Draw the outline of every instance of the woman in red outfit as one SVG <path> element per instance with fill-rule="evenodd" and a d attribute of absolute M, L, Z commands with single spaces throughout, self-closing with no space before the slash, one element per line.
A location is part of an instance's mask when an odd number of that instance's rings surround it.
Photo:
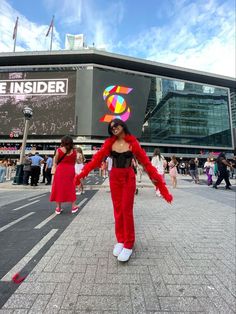
<path fill-rule="evenodd" d="M 133 209 L 134 197 L 136 189 L 136 183 L 135 174 L 132 165 L 132 159 L 135 157 L 143 166 L 153 183 L 159 188 L 160 192 L 167 202 L 171 202 L 173 198 L 169 192 L 162 177 L 152 165 L 144 150 L 140 146 L 136 138 L 132 135 L 130 133 L 125 123 L 119 119 L 113 119 L 108 126 L 108 132 L 110 136 L 104 143 L 100 150 L 95 154 L 90 162 L 85 165 L 81 173 L 77 175 L 75 180 L 76 184 L 79 184 L 81 179 L 87 176 L 90 171 L 99 166 L 105 156 L 111 156 L 113 160 L 112 169 L 110 173 L 110 183 L 111 195 L 114 209 L 115 227 L 115 232 L 117 240 L 117 244 L 114 246 L 113 255 L 117 257 L 119 261 L 123 262 L 128 261 L 132 253 L 133 246 L 135 241 L 135 235 L 133 213 Z"/>
<path fill-rule="evenodd" d="M 79 207 L 75 205 L 76 199 L 76 189 L 74 181 L 75 171 L 75 166 L 77 154 L 75 149 L 73 147 L 73 139 L 69 136 L 64 136 L 61 140 L 61 147 L 57 149 L 56 154 L 54 158 L 54 163 L 57 165 L 54 177 L 50 199 L 51 202 L 56 202 L 56 208 L 55 213 L 60 214 L 62 210 L 61 203 L 66 202 L 72 202 L 72 213 L 76 213 Z"/>

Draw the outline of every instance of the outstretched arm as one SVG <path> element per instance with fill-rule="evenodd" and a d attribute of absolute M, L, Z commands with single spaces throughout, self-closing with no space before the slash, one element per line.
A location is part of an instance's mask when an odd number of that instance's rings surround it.
<path fill-rule="evenodd" d="M 100 166 L 101 163 L 104 158 L 110 154 L 111 148 L 115 140 L 114 138 L 108 138 L 104 143 L 100 150 L 93 155 L 92 159 L 89 163 L 85 164 L 80 174 L 75 176 L 75 184 L 78 185 L 80 184 L 80 179 L 82 179 L 88 175 L 92 170 Z"/>
<path fill-rule="evenodd" d="M 146 153 L 141 147 L 137 140 L 133 143 L 132 144 L 132 148 L 133 152 L 138 160 L 143 166 L 145 170 L 148 174 L 151 180 L 154 184 L 159 189 L 161 194 L 167 202 L 171 203 L 173 199 L 173 197 L 169 192 L 164 181 L 162 177 L 157 171 L 157 170 L 151 163 Z"/>

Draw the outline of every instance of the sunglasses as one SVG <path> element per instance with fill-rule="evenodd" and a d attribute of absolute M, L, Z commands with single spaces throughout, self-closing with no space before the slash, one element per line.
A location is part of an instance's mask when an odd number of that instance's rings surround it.
<path fill-rule="evenodd" d="M 110 129 L 113 130 L 117 128 L 117 127 L 121 125 L 118 123 L 114 123 L 111 127 L 110 125 Z"/>

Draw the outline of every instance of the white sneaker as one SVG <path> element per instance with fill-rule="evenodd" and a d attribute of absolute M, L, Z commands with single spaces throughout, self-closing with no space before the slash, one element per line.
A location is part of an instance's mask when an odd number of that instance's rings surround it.
<path fill-rule="evenodd" d="M 156 196 L 161 197 L 161 194 L 159 190 L 157 191 L 156 192 Z"/>
<path fill-rule="evenodd" d="M 121 252 L 122 252 L 124 245 L 123 243 L 117 243 L 114 247 L 113 251 L 113 255 L 116 257 L 118 257 Z"/>
<path fill-rule="evenodd" d="M 124 262 L 128 261 L 130 257 L 132 254 L 132 249 L 123 248 L 123 249 L 119 255 L 117 259 L 118 259 L 118 261 Z"/>

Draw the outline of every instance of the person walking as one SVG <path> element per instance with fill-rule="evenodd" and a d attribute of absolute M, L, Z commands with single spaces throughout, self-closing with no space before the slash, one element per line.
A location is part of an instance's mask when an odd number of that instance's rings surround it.
<path fill-rule="evenodd" d="M 106 176 L 107 167 L 106 158 L 108 157 L 105 157 L 102 161 L 100 165 L 100 174 L 105 180 Z"/>
<path fill-rule="evenodd" d="M 4 159 L 0 161 L 0 183 L 2 183 L 6 181 L 7 165 L 7 160 L 5 157 Z"/>
<path fill-rule="evenodd" d="M 42 181 L 39 183 L 45 183 L 46 181 L 46 164 L 47 166 L 46 159 L 47 161 L 46 156 L 45 154 L 44 159 L 44 161 L 41 165 L 41 170 L 40 172 L 42 177 Z"/>
<path fill-rule="evenodd" d="M 23 163 L 23 185 L 29 185 L 29 180 L 31 173 L 31 166 L 32 162 L 31 159 L 28 158 L 31 157 L 31 153 L 29 153 L 29 154 L 25 156 Z"/>
<path fill-rule="evenodd" d="M 182 158 L 179 159 L 181 159 L 179 167 L 180 169 L 180 173 L 181 175 L 185 175 L 186 173 L 186 165 L 184 161 L 183 162 Z"/>
<path fill-rule="evenodd" d="M 200 183 L 199 176 L 199 168 L 198 170 L 199 166 L 199 159 L 197 157 L 194 159 L 195 165 L 196 163 L 195 174 L 196 179 L 197 177 L 197 182 L 195 183 L 199 184 Z"/>
<path fill-rule="evenodd" d="M 178 173 L 177 168 L 178 163 L 176 158 L 174 155 L 171 157 L 171 161 L 168 164 L 169 168 L 169 172 L 171 179 L 172 187 L 175 188 L 177 187 L 177 177 Z"/>
<path fill-rule="evenodd" d="M 112 168 L 112 159 L 109 155 L 106 159 L 106 166 L 108 173 L 108 177 L 110 177 L 110 173 Z"/>
<path fill-rule="evenodd" d="M 54 159 L 54 162 L 56 166 L 50 197 L 50 202 L 56 202 L 56 206 L 55 213 L 60 215 L 62 211 L 61 204 L 64 202 L 68 202 L 72 203 L 71 213 L 76 213 L 79 208 L 76 204 L 76 191 L 74 182 L 75 172 L 75 166 L 77 153 L 73 146 L 73 139 L 69 136 L 64 136 L 61 140 L 61 147 L 57 149 Z"/>
<path fill-rule="evenodd" d="M 75 172 L 76 176 L 78 173 L 79 175 L 82 170 L 84 166 L 85 159 L 82 148 L 78 147 L 76 150 L 77 154 L 76 157 Z M 82 179 L 81 182 L 81 183 L 79 187 L 78 188 L 78 193 L 77 193 L 78 195 L 83 194 L 84 194 L 84 184 Z"/>
<path fill-rule="evenodd" d="M 231 184 L 229 180 L 229 174 L 227 170 L 227 166 L 228 167 L 231 169 L 232 169 L 232 165 L 228 162 L 226 158 L 225 153 L 221 152 L 223 153 L 220 153 L 216 160 L 216 161 L 218 168 L 218 176 L 217 180 L 213 186 L 213 188 L 217 189 L 217 187 L 224 179 L 226 184 L 225 188 L 227 189 L 230 189 Z"/>
<path fill-rule="evenodd" d="M 45 185 L 51 185 L 52 175 L 51 171 L 52 171 L 53 160 L 52 157 L 51 157 L 47 155 L 45 155 L 46 163 L 45 172 L 45 176 L 47 181 Z"/>
<path fill-rule="evenodd" d="M 192 178 L 193 181 L 191 182 L 197 183 L 195 184 L 199 183 L 197 166 L 194 159 L 191 159 L 189 162 L 189 173 Z"/>
<path fill-rule="evenodd" d="M 159 148 L 155 148 L 153 154 L 152 161 L 151 159 L 151 164 L 156 168 L 158 173 L 161 175 L 162 175 L 164 181 L 165 170 L 167 163 L 162 154 L 161 156 L 160 150 Z M 160 197 L 161 197 L 160 191 L 156 187 L 156 195 Z"/>
<path fill-rule="evenodd" d="M 32 163 L 31 164 L 31 186 L 37 186 L 38 184 L 39 179 L 40 175 L 41 165 L 42 164 L 44 163 L 44 159 L 40 156 L 38 152 L 37 153 L 36 151 L 34 156 L 30 156 L 29 159 L 30 159 Z"/>
<path fill-rule="evenodd" d="M 134 196 L 136 189 L 135 174 L 131 164 L 134 157 L 143 165 L 145 170 L 154 184 L 159 188 L 162 195 L 167 202 L 171 202 L 173 198 L 169 192 L 162 177 L 152 165 L 144 150 L 140 146 L 136 138 L 130 133 L 126 124 L 121 119 L 113 119 L 108 125 L 108 132 L 110 136 L 104 143 L 100 150 L 95 154 L 90 162 L 85 165 L 80 174 L 75 177 L 75 183 L 79 185 L 81 179 L 85 178 L 93 169 L 99 166 L 106 156 L 111 156 L 113 165 L 110 174 L 110 188 L 114 211 L 115 225 L 115 232 L 117 240 L 117 244 L 114 246 L 113 255 L 117 257 L 118 261 L 124 262 L 129 260 L 132 253 L 135 240 L 135 233 L 133 213 Z"/>
<path fill-rule="evenodd" d="M 212 185 L 213 182 L 212 177 L 214 173 L 214 164 L 213 160 L 211 160 L 208 156 L 207 160 L 204 165 L 205 172 L 207 176 L 207 182 L 208 186 Z"/>
<path fill-rule="evenodd" d="M 13 165 L 12 161 L 9 157 L 7 160 L 7 167 L 6 180 L 11 180 L 12 175 Z"/>
<path fill-rule="evenodd" d="M 231 159 L 230 163 L 232 167 L 230 171 L 230 178 L 233 179 L 234 179 L 234 176 L 236 176 L 236 156 L 234 156 L 232 160 Z"/>

